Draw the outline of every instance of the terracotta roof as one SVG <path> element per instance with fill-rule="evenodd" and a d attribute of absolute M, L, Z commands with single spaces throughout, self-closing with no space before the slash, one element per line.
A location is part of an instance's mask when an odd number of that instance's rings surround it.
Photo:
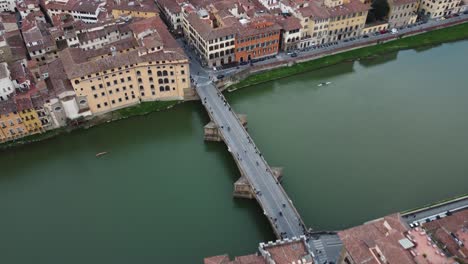
<path fill-rule="evenodd" d="M 199 18 L 198 14 L 194 13 L 190 13 L 192 14 L 189 14 L 187 19 L 192 27 L 201 35 L 203 39 L 208 40 L 212 40 L 214 39 L 232 35 L 235 34 L 235 28 L 231 26 L 226 26 L 222 27 L 214 28 L 210 25 L 210 20 L 206 19 L 203 19 Z"/>
<path fill-rule="evenodd" d="M 335 17 L 345 15 L 351 14 L 355 13 L 368 11 L 370 9 L 370 5 L 360 2 L 360 0 L 350 0 L 350 3 L 344 4 L 338 7 L 331 8 L 327 8 L 329 13 L 331 17 Z"/>
<path fill-rule="evenodd" d="M 4 115 L 7 114 L 18 111 L 17 110 L 17 107 L 15 103 L 13 98 L 11 98 L 5 101 L 0 101 L 0 114 Z"/>
<path fill-rule="evenodd" d="M 419 1 L 417 0 L 388 0 L 388 4 L 391 6 L 392 5 L 396 5 L 396 6 L 409 4 L 413 3 L 417 3 Z"/>
<path fill-rule="evenodd" d="M 53 1 L 48 2 L 44 5 L 46 10 L 51 9 L 53 9 L 65 11 L 73 11 L 89 13 L 95 14 L 97 9 L 103 4 L 102 2 L 90 0 L 69 0 L 65 3 Z"/>
<path fill-rule="evenodd" d="M 401 239 L 405 238 L 404 234 L 407 230 L 406 226 L 401 221 L 399 214 L 393 214 L 380 219 L 369 222 L 362 225 L 338 232 L 338 234 L 350 256 L 358 264 L 379 264 L 372 253 L 372 252 L 377 246 L 389 263 L 410 264 L 414 264 L 415 263 L 409 252 L 402 247 L 401 246 L 398 241 Z"/>
<path fill-rule="evenodd" d="M 296 30 L 294 29 L 299 29 L 302 27 L 298 18 L 292 16 L 288 17 L 285 18 L 281 16 L 277 16 L 277 21 L 282 27 L 285 31 Z"/>
<path fill-rule="evenodd" d="M 297 263 L 305 258 L 307 261 L 311 261 L 311 257 L 305 244 L 303 240 L 291 242 L 286 242 L 282 244 L 278 244 L 273 246 L 268 246 L 268 244 L 265 245 L 264 249 L 270 253 L 272 258 L 276 264 L 289 264 L 295 262 Z"/>
<path fill-rule="evenodd" d="M 240 256 L 235 258 L 234 261 L 233 261 L 228 264 L 267 264 L 266 260 L 261 256 L 254 254 L 250 254 L 252 255 Z M 277 262 L 277 264 L 281 264 L 279 263 Z"/>
<path fill-rule="evenodd" d="M 182 1 L 174 0 L 157 0 L 157 1 L 161 6 L 166 8 L 172 13 L 180 13 L 181 11 L 181 7 L 180 5 Z"/>
<path fill-rule="evenodd" d="M 447 247 L 450 253 L 457 256 L 462 259 L 466 262 L 468 262 L 468 241 L 464 241 L 464 246 L 459 246 L 456 242 L 452 235 L 458 236 L 460 234 L 464 234 L 468 232 L 468 209 L 462 210 L 464 211 L 457 212 L 452 215 L 444 217 L 443 218 L 426 223 L 423 224 L 424 229 L 429 233 L 430 233 L 440 242 Z"/>
<path fill-rule="evenodd" d="M 220 256 L 216 256 L 205 258 L 204 260 L 204 264 L 224 264 L 229 262 L 229 258 L 228 255 L 218 255 Z"/>
<path fill-rule="evenodd" d="M 153 0 L 119 0 L 120 4 L 119 4 L 114 1 L 113 2 L 109 1 L 108 3 L 110 8 L 112 9 L 125 10 L 131 11 L 152 12 L 157 12 L 159 11 Z"/>
<path fill-rule="evenodd" d="M 87 52 L 80 49 L 70 48 L 60 52 L 59 56 L 63 63 L 66 75 L 70 79 L 72 79 L 92 74 L 106 70 L 120 67 L 131 64 L 134 64 L 151 61 L 160 61 L 164 60 L 167 61 L 182 60 L 186 59 L 186 56 L 178 50 L 167 50 L 150 53 L 139 57 L 138 50 L 120 54 L 120 53 L 115 56 L 111 56 L 91 61 L 85 61 L 88 57 Z"/>

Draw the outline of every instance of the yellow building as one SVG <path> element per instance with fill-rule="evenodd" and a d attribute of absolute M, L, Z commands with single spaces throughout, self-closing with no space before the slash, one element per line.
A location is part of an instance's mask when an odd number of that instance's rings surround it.
<path fill-rule="evenodd" d="M 80 49 L 66 49 L 59 54 L 66 74 L 78 97 L 85 96 L 90 110 L 94 114 L 101 114 L 133 105 L 146 101 L 171 100 L 184 100 L 184 90 L 190 88 L 189 62 L 183 51 L 172 37 L 159 17 L 140 20 L 131 24 L 134 39 L 123 40 L 109 47 L 90 51 L 84 51 Z M 133 43 L 134 47 L 130 47 Z"/>
<path fill-rule="evenodd" d="M 129 16 L 143 18 L 150 18 L 155 16 L 159 16 L 159 10 L 154 2 L 155 1 L 141 0 L 140 1 L 114 0 L 111 6 L 112 10 L 112 15 L 114 18 L 118 18 L 122 16 Z"/>
<path fill-rule="evenodd" d="M 23 121 L 26 128 L 30 134 L 33 134 L 38 133 L 43 131 L 43 129 L 37 113 L 34 109 L 24 109 L 26 110 L 22 110 L 19 114 Z"/>
<path fill-rule="evenodd" d="M 442 17 L 446 15 L 450 15 L 458 10 L 457 8 L 460 4 L 461 0 L 422 0 L 419 7 L 419 10 L 425 15 L 429 18 L 438 18 Z"/>
<path fill-rule="evenodd" d="M 329 1 L 325 1 L 326 5 L 329 6 L 328 11 L 330 16 L 330 20 L 328 28 L 328 41 L 337 41 L 361 35 L 362 30 L 365 26 L 365 24 L 370 6 L 358 0 L 339 0 L 335 1 L 331 0 Z"/>
<path fill-rule="evenodd" d="M 386 22 L 375 22 L 377 23 L 368 24 L 364 27 L 361 33 L 361 35 L 368 35 L 376 32 L 380 32 L 386 30 L 388 30 L 389 24 Z"/>
<path fill-rule="evenodd" d="M 388 16 L 388 23 L 390 28 L 397 28 L 402 27 L 416 23 L 417 16 L 418 4 L 418 0 L 388 0 L 389 8 L 390 8 Z"/>
<path fill-rule="evenodd" d="M 0 138 L 0 142 L 4 142 L 9 141 L 29 135 L 29 133 L 20 115 L 17 111 L 16 105 L 13 99 L 10 99 L 6 101 L 0 101 L 0 131 L 1 129 Z"/>
<path fill-rule="evenodd" d="M 325 0 L 323 1 L 311 1 L 296 3 L 292 2 L 292 11 L 296 17 L 300 20 L 302 27 L 300 31 L 299 48 L 304 48 L 312 45 L 321 44 L 334 41 L 337 41 L 361 35 L 362 29 L 364 28 L 367 17 L 368 10 L 370 9 L 370 5 L 358 0 Z"/>

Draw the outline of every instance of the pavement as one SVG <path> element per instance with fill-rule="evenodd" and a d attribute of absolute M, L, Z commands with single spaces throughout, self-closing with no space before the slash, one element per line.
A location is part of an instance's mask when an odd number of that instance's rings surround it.
<path fill-rule="evenodd" d="M 468 14 L 460 14 L 460 16 L 441 20 L 430 20 L 426 22 L 401 29 L 399 29 L 397 34 L 391 34 L 390 32 L 383 34 L 376 35 L 372 34 L 368 34 L 368 38 L 359 37 L 352 41 L 337 41 L 336 44 L 331 44 L 319 47 L 311 47 L 296 51 L 297 57 L 293 58 L 285 52 L 281 52 L 276 55 L 276 57 L 253 63 L 253 65 L 265 65 L 279 62 L 292 61 L 334 52 L 340 50 L 345 50 L 354 47 L 362 46 L 380 41 L 386 41 L 393 38 L 397 38 L 401 36 L 421 31 L 429 30 L 435 27 L 442 27 L 454 23 L 463 21 L 468 19 Z M 213 76 L 221 74 L 225 75 L 226 77 L 234 74 L 246 68 L 252 67 L 249 65 L 241 65 L 237 68 L 232 68 L 220 69 L 216 71 L 212 69 L 208 69 L 208 72 Z"/>
<path fill-rule="evenodd" d="M 211 118 L 218 126 L 225 143 L 232 155 L 237 161 L 240 171 L 247 179 L 256 193 L 255 197 L 264 211 L 265 216 L 268 218 L 276 234 L 282 238 L 300 237 L 298 236 L 305 234 L 305 227 L 301 218 L 283 188 L 275 178 L 270 167 L 257 147 L 241 123 L 234 111 L 224 97 L 218 90 L 210 79 L 210 73 L 202 68 L 196 60 L 191 60 L 191 66 L 192 78 L 196 86 L 196 90 Z"/>
<path fill-rule="evenodd" d="M 447 211 L 453 212 L 461 210 L 468 208 L 468 195 L 466 197 L 456 200 L 438 205 L 428 207 L 424 209 L 420 209 L 402 214 L 402 218 L 408 225 L 416 222 L 420 224 L 426 222 L 426 219 L 435 220 L 437 216 L 442 217 L 446 216 Z"/>

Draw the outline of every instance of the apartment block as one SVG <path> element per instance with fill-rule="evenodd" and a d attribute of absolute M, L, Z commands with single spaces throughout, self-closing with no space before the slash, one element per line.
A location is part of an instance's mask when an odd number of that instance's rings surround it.
<path fill-rule="evenodd" d="M 106 9 L 103 7 L 106 5 L 106 1 L 82 0 L 46 0 L 43 4 L 43 8 L 47 13 L 50 18 L 56 15 L 64 14 L 68 14 L 72 15 L 76 19 L 81 20 L 86 23 L 97 23 L 102 20 L 106 17 Z"/>
<path fill-rule="evenodd" d="M 251 20 L 245 19 L 241 20 L 240 24 L 238 24 L 237 29 L 235 51 L 235 61 L 241 63 L 275 56 L 279 51 L 280 36 L 281 30 L 281 26 L 277 24 L 273 16 L 263 16 L 259 17 L 255 17 Z"/>
<path fill-rule="evenodd" d="M 236 29 L 225 19 L 218 14 L 216 14 L 205 9 L 194 10 L 194 7 L 186 7 L 183 24 L 184 26 L 184 35 L 189 45 L 195 49 L 203 64 L 209 67 L 214 67 L 226 64 L 233 63 L 235 60 L 235 39 Z M 224 17 L 229 19 L 234 21 L 234 17 Z"/>
<path fill-rule="evenodd" d="M 175 31 L 180 34 L 183 32 L 183 21 L 182 7 L 181 7 L 184 3 L 186 1 L 180 0 L 157 0 L 156 3 L 161 11 L 162 17 L 168 25 L 170 29 L 171 30 Z"/>
<path fill-rule="evenodd" d="M 444 17 L 442 16 L 450 15 L 458 11 L 458 8 L 457 8 L 460 4 L 461 0 L 421 0 L 419 7 L 419 11 L 428 18 L 432 19 L 437 18 Z"/>
<path fill-rule="evenodd" d="M 166 100 L 182 100 L 184 96 L 184 90 L 190 88 L 190 80 L 188 59 L 167 30 L 159 17 L 137 20 L 130 26 L 132 30 L 134 39 L 138 42 L 138 46 L 131 50 L 126 43 L 133 41 L 131 39 L 125 40 L 110 46 L 99 49 L 86 51 L 75 48 L 66 49 L 59 54 L 64 68 L 65 73 L 78 97 L 85 97 L 90 110 L 94 114 L 101 114 L 147 101 Z"/>
<path fill-rule="evenodd" d="M 418 4 L 418 0 L 388 0 L 390 10 L 388 16 L 388 23 L 390 28 L 397 28 L 402 27 L 416 23 L 417 16 Z"/>
<path fill-rule="evenodd" d="M 110 0 L 106 7 L 112 11 L 112 15 L 114 19 L 124 16 L 128 16 L 142 18 L 148 18 L 156 16 L 159 16 L 159 11 L 154 1 L 152 0 Z"/>

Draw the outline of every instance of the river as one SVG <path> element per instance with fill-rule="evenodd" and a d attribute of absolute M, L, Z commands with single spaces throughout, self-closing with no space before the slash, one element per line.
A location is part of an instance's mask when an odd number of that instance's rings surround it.
<path fill-rule="evenodd" d="M 226 253 L 232 256 L 254 252 L 259 242 L 274 239 L 271 229 L 254 201 L 232 199 L 233 182 L 240 176 L 224 144 L 203 142 L 203 126 L 209 121 L 199 102 L 180 104 L 171 110 L 102 125 L 91 129 L 78 131 L 45 141 L 0 152 L 0 235 L 0 263 L 202 263 L 202 257 Z M 284 186 L 307 224 L 316 229 L 334 230 L 348 227 L 392 213 L 468 192 L 468 88 L 466 78 L 468 41 L 461 41 L 419 51 L 403 51 L 374 59 L 347 63 L 238 91 L 226 96 L 236 111 L 247 114 L 251 135 L 271 165 L 284 167 Z M 108 155 L 96 159 L 95 153 L 109 151 Z M 318 87 L 317 83 L 331 81 L 331 85 Z"/>

